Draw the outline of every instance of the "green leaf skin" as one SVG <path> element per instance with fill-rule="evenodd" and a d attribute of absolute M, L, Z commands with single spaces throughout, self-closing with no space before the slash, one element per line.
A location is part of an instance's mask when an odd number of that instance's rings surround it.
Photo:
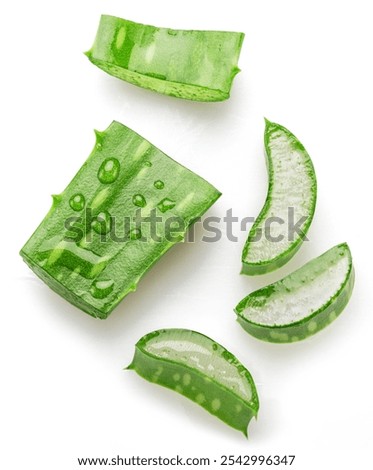
<path fill-rule="evenodd" d="M 233 79 L 239 71 L 237 65 L 244 36 L 244 33 L 211 31 L 176 30 L 145 25 L 112 16 L 102 15 L 94 44 L 86 54 L 91 62 L 109 74 L 135 85 L 167 95 L 197 101 L 220 101 L 229 98 Z"/>
<path fill-rule="evenodd" d="M 259 401 L 255 385 L 250 373 L 234 356 L 222 346 L 211 339 L 197 332 L 183 329 L 165 329 L 150 333 L 140 339 L 136 345 L 134 358 L 131 364 L 127 369 L 133 369 L 144 379 L 176 391 L 198 404 L 230 426 L 242 432 L 247 436 L 247 428 L 252 416 L 257 417 L 259 406 Z"/>
<path fill-rule="evenodd" d="M 92 316 L 104 319 L 128 293 L 134 291 L 140 279 L 159 258 L 175 244 L 183 239 L 187 228 L 219 198 L 220 192 L 202 178 L 180 165 L 132 130 L 117 122 L 113 122 L 105 132 L 96 132 L 96 143 L 92 153 L 62 194 L 54 197 L 51 210 L 22 249 L 20 254 L 35 273 L 55 291 L 71 303 Z M 142 223 L 140 233 L 136 228 L 135 216 L 141 210 L 141 217 L 149 217 L 153 210 L 159 219 L 156 226 L 158 241 L 152 234 L 152 223 Z M 167 218 L 176 216 L 182 224 L 178 234 L 170 236 L 166 224 Z M 66 220 L 72 217 L 81 217 L 80 221 L 76 223 L 81 231 L 80 236 L 66 226 Z"/>
<path fill-rule="evenodd" d="M 294 255 L 300 247 L 307 233 L 313 218 L 316 204 L 317 192 L 316 176 L 312 162 L 305 148 L 295 136 L 283 126 L 266 120 L 264 139 L 269 180 L 267 196 L 265 203 L 249 234 L 242 253 L 242 269 L 241 274 L 252 275 L 260 275 L 276 270 L 288 262 Z M 300 226 L 300 233 L 292 233 L 292 216 L 295 224 L 302 219 Z M 270 236 L 265 234 L 269 220 L 273 221 L 270 225 Z M 293 216 L 289 211 L 294 210 Z M 277 216 L 278 219 L 270 219 Z M 283 223 L 279 223 L 280 219 Z"/>
<path fill-rule="evenodd" d="M 348 245 L 344 243 L 333 247 L 322 255 L 312 260 L 296 271 L 280 280 L 263 288 L 251 293 L 240 302 L 235 309 L 239 323 L 250 334 L 262 340 L 278 343 L 296 342 L 316 333 L 334 321 L 346 306 L 351 296 L 354 284 L 354 271 L 351 254 Z"/>

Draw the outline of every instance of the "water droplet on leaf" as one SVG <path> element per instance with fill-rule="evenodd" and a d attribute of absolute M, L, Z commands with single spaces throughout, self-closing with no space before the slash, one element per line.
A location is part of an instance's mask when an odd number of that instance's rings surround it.
<path fill-rule="evenodd" d="M 94 281 L 90 288 L 90 292 L 93 297 L 97 299 L 102 299 L 106 297 L 113 291 L 114 285 L 114 281 L 112 280 L 103 280 L 99 281 Z"/>
<path fill-rule="evenodd" d="M 135 206 L 141 207 L 145 207 L 147 203 L 143 195 L 139 194 L 137 194 L 133 196 L 132 201 Z"/>
<path fill-rule="evenodd" d="M 80 211 L 84 208 L 85 204 L 85 200 L 84 196 L 80 193 L 73 195 L 70 199 L 69 203 L 71 208 L 75 211 Z"/>
<path fill-rule="evenodd" d="M 95 232 L 99 234 L 105 234 L 109 232 L 111 228 L 111 217 L 108 211 L 102 211 L 96 216 L 94 221 L 92 223 L 92 227 Z"/>
<path fill-rule="evenodd" d="M 160 189 L 159 190 L 164 188 L 164 182 L 160 180 L 158 180 L 154 182 L 154 186 L 156 189 Z"/>
<path fill-rule="evenodd" d="M 176 203 L 176 202 L 168 198 L 166 198 L 159 202 L 157 206 L 159 210 L 163 213 L 175 207 Z"/>
<path fill-rule="evenodd" d="M 120 170 L 120 165 L 119 161 L 115 158 L 107 158 L 101 165 L 98 172 L 98 178 L 102 184 L 109 184 L 114 182 L 118 178 Z"/>

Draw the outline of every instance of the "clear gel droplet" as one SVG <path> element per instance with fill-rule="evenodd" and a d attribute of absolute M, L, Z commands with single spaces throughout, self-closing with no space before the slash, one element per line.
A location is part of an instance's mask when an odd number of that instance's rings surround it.
<path fill-rule="evenodd" d="M 93 297 L 97 299 L 103 299 L 107 297 L 113 290 L 114 286 L 114 281 L 112 280 L 101 280 L 99 281 L 94 281 L 91 286 L 90 288 L 90 292 Z"/>
<path fill-rule="evenodd" d="M 137 194 L 133 196 L 132 201 L 135 206 L 142 207 L 142 208 L 146 206 L 146 204 L 147 204 L 144 196 L 140 194 Z"/>
<path fill-rule="evenodd" d="M 84 208 L 85 204 L 85 200 L 84 196 L 80 193 L 79 193 L 72 196 L 69 201 L 70 207 L 75 211 L 80 211 Z"/>
<path fill-rule="evenodd" d="M 111 217 L 108 211 L 102 211 L 96 216 L 94 221 L 92 223 L 92 227 L 95 232 L 99 234 L 105 234 L 109 232 L 111 228 Z"/>
<path fill-rule="evenodd" d="M 115 158 L 108 158 L 102 163 L 99 169 L 98 174 L 98 178 L 101 183 L 105 184 L 109 184 L 114 182 L 118 178 L 120 170 L 120 165 L 119 161 Z"/>
<path fill-rule="evenodd" d="M 164 182 L 160 180 L 158 180 L 154 182 L 154 186 L 155 188 L 160 190 L 164 188 Z"/>
<path fill-rule="evenodd" d="M 163 213 L 175 207 L 176 203 L 176 202 L 168 198 L 166 198 L 159 202 L 157 206 L 159 210 Z"/>

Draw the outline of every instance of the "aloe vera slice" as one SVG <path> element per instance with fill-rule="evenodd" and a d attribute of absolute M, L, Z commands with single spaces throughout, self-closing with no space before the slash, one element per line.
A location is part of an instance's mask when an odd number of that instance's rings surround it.
<path fill-rule="evenodd" d="M 346 306 L 351 296 L 354 284 L 354 271 L 351 254 L 347 244 L 343 243 L 332 248 L 320 256 L 312 260 L 296 271 L 277 282 L 251 293 L 240 302 L 235 309 L 239 323 L 248 333 L 262 340 L 279 343 L 296 342 L 316 333 L 336 319 Z"/>
<path fill-rule="evenodd" d="M 96 142 L 92 153 L 62 194 L 54 197 L 52 208 L 40 225 L 22 249 L 20 254 L 37 275 L 64 298 L 84 311 L 98 318 L 106 318 L 109 314 L 127 294 L 135 290 L 140 279 L 159 258 L 175 244 L 182 240 L 188 227 L 210 207 L 220 195 L 219 191 L 203 179 L 176 162 L 129 128 L 114 121 L 105 132 L 96 132 Z M 171 231 L 171 220 L 177 221 L 176 232 Z"/>
<path fill-rule="evenodd" d="M 141 24 L 112 16 L 102 15 L 93 46 L 86 54 L 91 62 L 109 74 L 135 85 L 168 95 L 198 101 L 220 101 L 229 98 L 232 82 L 239 70 L 237 65 L 244 34 L 235 32 L 180 30 L 170 29 Z"/>
<path fill-rule="evenodd" d="M 242 253 L 242 274 L 253 275 L 263 274 L 275 270 L 288 262 L 300 247 L 311 224 L 315 210 L 317 191 L 316 177 L 312 162 L 305 148 L 295 136 L 283 126 L 266 120 L 264 139 L 269 180 L 268 191 L 265 203 L 249 234 Z"/>
<path fill-rule="evenodd" d="M 176 391 L 195 402 L 226 423 L 236 429 L 242 431 L 247 437 L 247 428 L 250 421 L 253 416 L 257 417 L 259 402 L 255 385 L 250 373 L 234 356 L 222 346 L 206 336 L 194 331 L 183 329 L 166 329 L 152 332 L 141 338 L 136 345 L 134 358 L 128 369 L 132 369 L 145 379 Z"/>

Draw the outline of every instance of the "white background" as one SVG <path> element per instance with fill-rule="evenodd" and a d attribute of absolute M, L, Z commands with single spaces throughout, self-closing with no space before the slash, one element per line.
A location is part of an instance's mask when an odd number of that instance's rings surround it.
<path fill-rule="evenodd" d="M 16 0 L 2 4 L 0 17 L 1 77 L 1 198 L 2 202 L 1 259 L 1 469 L 77 470 L 77 457 L 154 456 L 204 456 L 219 460 L 221 454 L 296 454 L 294 469 L 369 468 L 372 433 L 372 222 L 371 215 L 372 163 L 372 27 L 369 1 L 229 0 L 147 1 L 103 0 L 53 2 Z M 257 215 L 266 197 L 267 178 L 263 154 L 263 115 L 286 126 L 297 135 L 309 151 L 317 172 L 319 191 L 315 218 L 309 233 L 310 239 L 288 265 L 268 276 L 253 278 L 240 276 L 240 254 L 247 234 L 239 232 L 237 244 L 223 237 L 219 243 L 182 244 L 172 249 L 141 282 L 137 292 L 127 297 L 106 321 L 94 320 L 49 290 L 25 265 L 17 253 L 51 206 L 50 194 L 61 192 L 91 151 L 94 141 L 93 128 L 104 130 L 114 118 L 134 129 L 168 154 L 214 184 L 224 194 L 207 214 L 221 217 L 230 207 L 238 217 Z M 92 45 L 101 12 L 146 23 L 176 28 L 236 30 L 246 32 L 240 63 L 241 72 L 235 80 L 230 101 L 214 104 L 186 102 L 137 88 L 109 76 L 91 64 L 82 53 Z M 145 333 L 165 326 L 197 329 L 225 345 L 248 367 L 256 381 L 261 402 L 258 421 L 250 423 L 248 440 L 182 396 L 142 380 L 135 373 L 121 370 L 131 361 L 135 342 Z M 232 308 L 248 292 L 279 278 L 343 240 L 351 246 L 357 274 L 355 290 L 348 307 L 335 323 L 315 336 L 297 344 L 284 345 L 266 344 L 247 335 L 236 322 Z"/>

